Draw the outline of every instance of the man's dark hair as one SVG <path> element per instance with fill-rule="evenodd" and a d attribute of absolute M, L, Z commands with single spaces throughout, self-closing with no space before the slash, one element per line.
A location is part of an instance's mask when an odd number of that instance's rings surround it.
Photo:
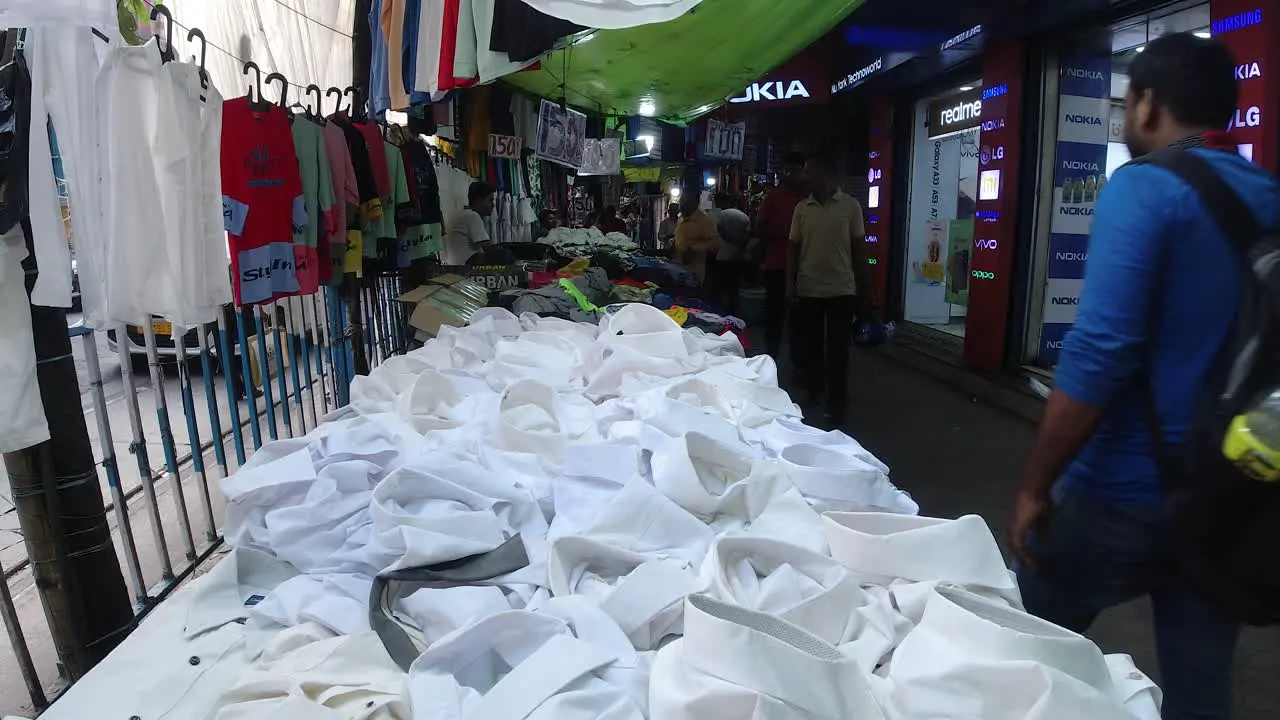
<path fill-rule="evenodd" d="M 792 151 L 785 154 L 783 158 L 783 165 L 803 166 L 805 163 L 805 157 L 800 153 Z"/>
<path fill-rule="evenodd" d="M 1154 105 L 1164 109 L 1177 121 L 1188 126 L 1226 129 L 1238 105 L 1238 91 L 1235 75 L 1235 61 L 1228 50 L 1216 39 L 1199 37 L 1191 33 L 1174 33 L 1152 40 L 1132 63 L 1129 71 L 1130 87 L 1136 98 L 1151 90 Z"/>
<path fill-rule="evenodd" d="M 470 184 L 468 191 L 468 206 L 474 205 L 479 201 L 495 193 L 495 189 L 490 185 L 484 182 L 477 181 Z"/>

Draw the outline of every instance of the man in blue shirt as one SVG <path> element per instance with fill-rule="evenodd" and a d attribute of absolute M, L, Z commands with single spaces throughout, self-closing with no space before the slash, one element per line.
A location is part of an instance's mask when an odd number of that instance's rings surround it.
<path fill-rule="evenodd" d="M 1083 633 L 1102 610 L 1145 595 L 1151 596 L 1167 720 L 1228 719 L 1231 701 L 1231 668 L 1238 628 L 1191 591 L 1180 578 L 1164 513 L 1160 481 L 1144 416 L 1143 385 L 1151 383 L 1165 442 L 1178 445 L 1184 438 L 1213 363 L 1227 337 L 1239 301 L 1241 261 L 1193 189 L 1164 168 L 1138 164 L 1118 169 L 1097 202 L 1077 319 L 1064 344 L 1051 395 L 1014 504 L 1009 538 L 1026 607 L 1031 613 Z M 1238 107 L 1233 58 L 1218 42 L 1182 32 L 1150 42 L 1131 65 L 1125 112 L 1126 142 L 1134 158 L 1168 146 L 1182 146 L 1208 160 L 1256 214 L 1261 227 L 1276 227 L 1280 193 L 1274 178 L 1239 156 L 1224 132 Z"/>

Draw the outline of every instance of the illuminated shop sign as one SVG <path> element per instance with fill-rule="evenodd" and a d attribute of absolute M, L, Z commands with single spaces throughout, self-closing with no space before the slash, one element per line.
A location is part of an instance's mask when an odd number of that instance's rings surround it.
<path fill-rule="evenodd" d="M 1076 262 L 1086 262 L 1088 256 L 1087 252 L 1057 252 L 1055 255 L 1055 260 L 1059 261 Z"/>
<path fill-rule="evenodd" d="M 998 248 L 998 239 L 978 239 L 974 241 L 976 249 L 995 250 Z"/>
<path fill-rule="evenodd" d="M 1261 24 L 1263 16 L 1262 9 L 1254 9 L 1211 22 L 1211 31 L 1214 36 Z"/>
<path fill-rule="evenodd" d="M 884 56 L 878 58 L 873 62 L 839 80 L 832 87 L 832 92 L 834 93 L 860 83 L 870 76 L 884 67 Z"/>
<path fill-rule="evenodd" d="M 975 25 L 975 26 L 941 43 L 940 47 L 940 51 L 944 52 L 958 45 L 976 37 L 982 33 L 982 25 Z"/>
<path fill-rule="evenodd" d="M 1259 63 L 1257 61 L 1236 66 L 1235 74 L 1236 80 L 1244 80 L 1262 77 Z"/>
<path fill-rule="evenodd" d="M 742 103 L 766 101 L 782 101 L 800 98 L 811 98 L 810 93 L 801 80 L 792 80 L 789 81 L 757 82 L 746 88 L 743 95 L 729 99 L 731 103 Z"/>
<path fill-rule="evenodd" d="M 1052 305 L 1078 306 L 1080 303 L 1080 298 L 1077 296 L 1064 296 L 1060 297 L 1056 297 L 1052 298 Z"/>
<path fill-rule="evenodd" d="M 975 270 L 971 273 L 973 277 L 978 279 L 993 280 L 995 277 L 995 273 L 988 271 L 983 271 Z"/>
<path fill-rule="evenodd" d="M 1007 84 L 1001 84 L 988 88 L 984 88 L 982 94 L 981 99 L 985 101 L 997 97 L 1007 95 L 1008 91 L 1008 88 Z"/>
<path fill-rule="evenodd" d="M 1074 67 L 1067 67 L 1062 71 L 1066 76 L 1079 79 L 1094 80 L 1104 80 L 1106 79 L 1100 70 Z"/>
<path fill-rule="evenodd" d="M 980 127 L 983 132 L 990 132 L 998 129 L 1002 129 L 1006 127 L 1006 122 L 1004 118 L 997 118 L 995 119 L 983 121 Z"/>
<path fill-rule="evenodd" d="M 1228 130 L 1237 128 L 1254 127 L 1258 127 L 1262 124 L 1261 111 L 1256 105 L 1244 110 L 1237 108 L 1231 121 L 1228 126 Z"/>
<path fill-rule="evenodd" d="M 982 123 L 982 102 L 980 89 L 974 89 L 946 96 L 935 100 L 928 105 L 929 138 L 932 138 L 958 131 L 979 127 Z"/>

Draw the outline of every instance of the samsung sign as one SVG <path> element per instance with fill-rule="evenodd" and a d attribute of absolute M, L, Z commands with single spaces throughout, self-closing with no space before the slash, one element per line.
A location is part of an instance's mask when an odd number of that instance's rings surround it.
<path fill-rule="evenodd" d="M 982 123 L 982 89 L 975 89 L 942 97 L 931 102 L 928 107 L 929 137 L 932 138 L 958 131 L 979 127 Z"/>

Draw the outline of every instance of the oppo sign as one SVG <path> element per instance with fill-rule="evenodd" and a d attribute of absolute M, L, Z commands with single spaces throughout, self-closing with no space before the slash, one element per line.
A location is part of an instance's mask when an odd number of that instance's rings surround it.
<path fill-rule="evenodd" d="M 982 123 L 983 94 L 981 87 L 938 98 L 928 105 L 929 138 L 933 138 L 958 131 L 979 127 Z"/>

